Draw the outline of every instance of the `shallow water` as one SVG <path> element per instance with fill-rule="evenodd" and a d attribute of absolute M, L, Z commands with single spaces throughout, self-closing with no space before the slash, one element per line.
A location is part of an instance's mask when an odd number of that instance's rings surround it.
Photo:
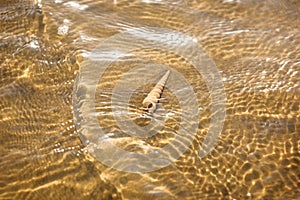
<path fill-rule="evenodd" d="M 1 141 L 0 154 L 0 199 L 265 199 L 300 199 L 299 181 L 300 173 L 299 166 L 300 98 L 300 6 L 299 1 L 287 0 L 276 0 L 258 1 L 254 0 L 192 1 L 179 0 L 169 1 L 155 0 L 133 1 L 70 1 L 60 0 L 35 2 L 34 1 L 0 1 L 0 110 Z M 130 51 L 130 55 L 116 58 L 112 48 L 131 49 L 137 38 L 125 37 L 112 41 L 112 37 L 130 30 L 139 30 L 137 35 L 146 38 L 162 29 L 183 34 L 204 50 L 206 56 L 212 59 L 220 74 L 226 95 L 226 114 L 224 126 L 212 151 L 201 159 L 199 152 L 215 112 L 212 107 L 214 103 L 208 80 L 185 58 L 180 57 L 177 52 L 187 52 L 182 46 L 170 52 L 165 46 L 152 46 L 142 42 L 139 49 Z M 137 125 L 148 126 L 153 116 L 142 118 L 141 102 L 164 71 L 162 65 L 167 66 L 182 75 L 192 88 L 197 99 L 199 115 L 198 121 L 188 121 L 184 127 L 197 122 L 198 128 L 190 145 L 176 139 L 186 110 L 181 109 L 181 105 L 191 105 L 192 99 L 188 96 L 182 99 L 176 98 L 176 84 L 183 83 L 171 77 L 160 102 L 161 110 L 157 111 L 158 121 L 163 122 L 164 128 L 155 135 L 145 138 L 133 137 L 119 127 L 114 117 L 124 117 L 122 109 L 129 109 L 129 116 Z M 77 111 L 88 113 L 96 118 L 108 140 L 120 148 L 132 152 L 147 153 L 151 148 L 159 149 L 174 141 L 178 143 L 170 147 L 176 152 L 182 143 L 187 149 L 182 155 L 168 165 L 158 170 L 145 173 L 134 173 L 119 171 L 98 161 L 85 136 L 95 136 L 89 132 L 85 135 L 82 126 L 85 120 L 75 115 Z M 141 76 L 139 71 L 131 71 L 137 66 L 144 66 L 154 63 L 153 74 L 146 72 L 153 82 L 136 86 L 128 102 L 122 101 L 122 93 L 115 92 L 114 88 L 123 77 L 128 77 L 132 84 Z M 81 110 L 86 100 L 91 79 L 84 80 L 84 87 L 74 87 L 82 77 L 99 78 L 97 72 L 107 61 L 109 66 L 102 75 L 95 88 L 95 111 Z M 103 43 L 110 50 L 110 54 L 99 54 L 103 49 Z M 134 162 L 128 158 L 128 169 L 137 170 L 129 164 Z M 110 103 L 112 97 L 119 101 L 115 104 Z M 193 57 L 193 51 L 184 55 Z M 169 44 L 175 44 L 172 36 Z M 78 101 L 74 104 L 74 94 Z M 95 57 L 101 59 L 92 62 Z M 155 38 L 164 36 L 158 34 Z"/>

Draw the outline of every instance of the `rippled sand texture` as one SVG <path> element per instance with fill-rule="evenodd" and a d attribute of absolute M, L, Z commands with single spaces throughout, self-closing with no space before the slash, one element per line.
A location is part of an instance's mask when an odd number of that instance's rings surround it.
<path fill-rule="evenodd" d="M 18 2 L 8 1 L 0 1 L 0 177 L 0 199 L 196 199 L 300 199 L 299 176 L 300 154 L 299 150 L 300 114 L 299 100 L 300 96 L 300 3 L 295 0 L 270 0 L 262 1 L 250 0 L 196 1 L 192 0 L 154 1 L 82 1 L 48 0 L 38 3 L 23 0 Z M 135 174 L 116 171 L 102 164 L 86 151 L 76 131 L 72 111 L 72 94 L 74 81 L 82 62 L 100 42 L 119 32 L 132 28 L 150 28 L 151 26 L 176 30 L 197 39 L 198 44 L 202 46 L 215 62 L 223 78 L 227 98 L 225 124 L 215 149 L 203 158 L 199 158 L 198 152 L 207 130 L 211 116 L 211 106 L 210 95 L 203 79 L 188 62 L 173 54 L 157 49 L 145 48 L 138 52 L 134 52 L 134 58 L 147 56 L 154 62 L 168 65 L 176 69 L 187 78 L 197 94 L 201 117 L 196 139 L 183 156 L 171 165 L 163 169 L 145 174 Z M 99 123 L 107 133 L 115 133 L 113 141 L 119 146 L 128 150 L 141 151 L 132 147 L 148 145 L 158 148 L 168 143 L 176 133 L 176 124 L 180 119 L 180 110 L 178 102 L 167 88 L 164 92 L 162 102 L 167 110 L 175 114 L 166 124 L 166 129 L 153 137 L 141 140 L 119 133 L 113 117 L 110 103 L 111 90 L 122 75 L 136 63 L 115 61 L 104 75 L 97 89 L 97 107 Z M 134 120 L 142 100 L 153 85 L 149 84 L 140 87 L 132 96 L 129 106 Z M 136 120 L 136 124 L 144 124 L 149 122 Z"/>

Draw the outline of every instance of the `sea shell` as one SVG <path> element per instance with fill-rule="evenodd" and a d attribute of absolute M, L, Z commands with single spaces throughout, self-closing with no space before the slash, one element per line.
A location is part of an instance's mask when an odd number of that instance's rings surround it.
<path fill-rule="evenodd" d="M 149 113 L 153 113 L 156 109 L 156 104 L 157 104 L 162 93 L 167 80 L 170 74 L 170 70 L 168 70 L 165 75 L 161 78 L 155 86 L 150 92 L 147 96 L 143 101 L 143 103 L 142 103 L 145 108 L 147 108 Z"/>

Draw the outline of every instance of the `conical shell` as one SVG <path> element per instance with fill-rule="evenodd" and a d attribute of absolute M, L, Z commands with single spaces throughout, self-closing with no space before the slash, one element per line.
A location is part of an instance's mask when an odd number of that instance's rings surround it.
<path fill-rule="evenodd" d="M 167 80 L 170 74 L 170 70 L 168 70 L 165 75 L 161 78 L 155 86 L 150 92 L 147 96 L 143 101 L 143 106 L 148 109 L 149 112 L 152 113 L 154 112 L 156 108 L 156 104 L 157 104 L 160 97 L 162 93 Z"/>

